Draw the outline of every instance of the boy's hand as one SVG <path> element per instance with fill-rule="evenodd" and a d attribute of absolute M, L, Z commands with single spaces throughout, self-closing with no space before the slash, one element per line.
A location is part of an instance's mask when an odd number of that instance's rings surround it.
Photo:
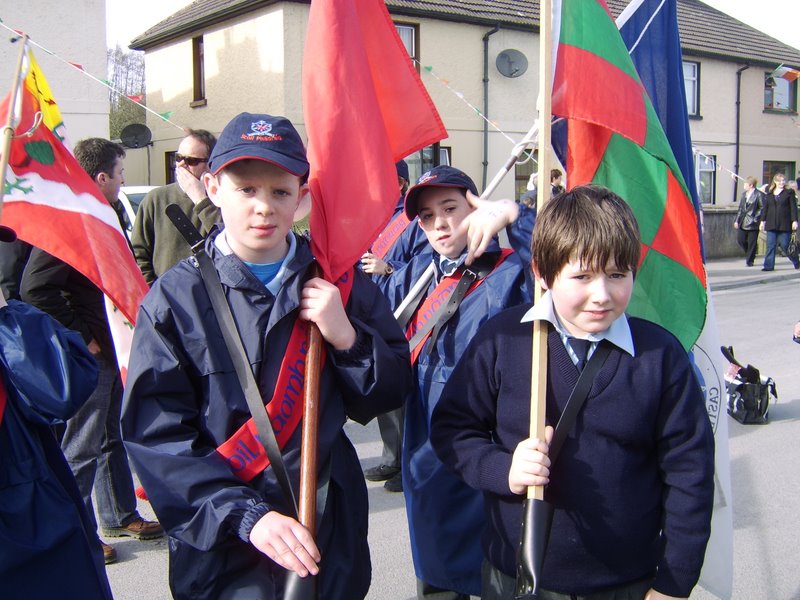
<path fill-rule="evenodd" d="M 645 596 L 644 600 L 686 600 L 686 598 L 676 597 L 666 595 L 659 592 L 651 588 Z"/>
<path fill-rule="evenodd" d="M 467 201 L 476 209 L 463 220 L 460 227 L 467 230 L 467 244 L 468 254 L 465 262 L 468 266 L 485 251 L 494 236 L 505 227 L 515 221 L 518 215 L 519 209 L 516 203 L 511 200 L 504 199 L 495 201 L 483 200 L 466 190 Z"/>
<path fill-rule="evenodd" d="M 309 574 L 316 575 L 319 570 L 317 564 L 321 559 L 320 554 L 311 534 L 304 526 L 294 519 L 274 511 L 270 511 L 262 517 L 253 528 L 250 534 L 250 542 L 258 549 L 279 565 L 304 577 Z"/>
<path fill-rule="evenodd" d="M 528 486 L 537 485 L 546 485 L 549 481 L 549 474 L 550 460 L 548 454 L 554 431 L 552 426 L 546 426 L 545 431 L 545 441 L 534 438 L 529 438 L 519 443 L 514 451 L 511 466 L 508 477 L 510 492 L 519 495 L 526 493 Z"/>
<path fill-rule="evenodd" d="M 369 252 L 365 252 L 361 258 L 362 269 L 365 273 L 372 274 L 386 275 L 391 274 L 387 272 L 388 263 L 379 258 L 375 255 Z"/>
<path fill-rule="evenodd" d="M 313 322 L 319 327 L 322 337 L 337 350 L 344 351 L 350 349 L 356 341 L 356 332 L 349 320 L 344 308 L 339 290 L 336 286 L 320 278 L 312 278 L 305 285 L 302 291 L 300 306 L 300 318 Z"/>

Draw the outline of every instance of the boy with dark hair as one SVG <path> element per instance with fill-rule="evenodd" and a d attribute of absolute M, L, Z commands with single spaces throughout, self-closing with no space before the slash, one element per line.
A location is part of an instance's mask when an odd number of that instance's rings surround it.
<path fill-rule="evenodd" d="M 355 451 L 342 429 L 347 417 L 362 423 L 399 406 L 411 383 L 407 344 L 378 288 L 358 269 L 335 285 L 310 275 L 314 260 L 307 240 L 290 232 L 295 211 L 308 190 L 306 179 L 309 167 L 300 135 L 286 118 L 243 112 L 226 125 L 210 158 L 210 171 L 203 178 L 211 200 L 221 209 L 225 227 L 211 231 L 205 247 L 217 271 L 275 433 L 293 486 L 299 479 L 302 397 L 307 321 L 316 323 L 327 345 L 320 383 L 318 453 L 319 481 L 327 501 L 319 501 L 316 537 L 297 521 L 258 440 L 249 432 L 250 412 L 194 257 L 181 261 L 157 280 L 141 306 L 134 337 L 123 416 L 125 441 L 155 511 L 170 535 L 170 587 L 175 598 L 281 598 L 287 568 L 302 576 L 319 573 L 319 598 L 350 600 L 366 596 L 371 574 L 367 534 L 368 512 L 366 487 Z"/>
<path fill-rule="evenodd" d="M 533 235 L 533 273 L 547 291 L 535 306 L 521 306 L 506 311 L 482 327 L 457 367 L 433 416 L 432 439 L 439 457 L 472 487 L 483 492 L 489 525 L 483 537 L 484 563 L 482 598 L 486 600 L 514 597 L 515 568 L 526 487 L 547 484 L 545 499 L 556 508 L 540 581 L 542 600 L 581 597 L 596 599 L 688 597 L 699 577 L 709 533 L 713 499 L 713 439 L 702 392 L 686 353 L 672 334 L 649 321 L 625 316 L 640 255 L 638 227 L 630 208 L 616 195 L 602 187 L 581 186 L 548 202 L 540 213 Z M 549 321 L 546 423 L 557 423 L 585 362 L 602 343 L 610 351 L 592 384 L 589 397 L 569 430 L 555 464 L 550 464 L 548 442 L 529 437 L 532 342 L 531 321 Z"/>
<path fill-rule="evenodd" d="M 476 210 L 477 190 L 475 184 L 464 172 L 449 166 L 438 166 L 423 175 L 405 196 L 405 212 L 410 221 L 416 217 L 434 252 L 417 256 L 390 278 L 385 289 L 393 307 L 399 307 L 423 274 L 433 270 L 433 278 L 407 306 L 398 319 L 407 330 L 417 382 L 414 393 L 407 399 L 402 459 L 402 475 L 419 598 L 466 598 L 480 591 L 480 532 L 485 522 L 481 494 L 466 485 L 437 459 L 430 444 L 430 417 L 453 367 L 480 326 L 489 318 L 504 309 L 529 300 L 522 264 L 513 251 L 501 249 L 493 235 L 516 218 L 516 203 L 510 201 L 488 202 Z M 478 248 L 485 245 L 485 252 L 473 261 L 469 248 Z"/>
<path fill-rule="evenodd" d="M 564 192 L 566 190 L 562 184 L 563 173 L 559 168 L 551 169 L 550 177 L 551 191 L 551 197 L 552 197 Z"/>

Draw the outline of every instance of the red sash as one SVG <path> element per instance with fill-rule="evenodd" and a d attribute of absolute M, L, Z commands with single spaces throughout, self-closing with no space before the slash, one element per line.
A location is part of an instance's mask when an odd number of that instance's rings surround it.
<path fill-rule="evenodd" d="M 0 376 L 0 425 L 2 425 L 3 418 L 7 400 L 7 395 L 4 382 L 2 376 Z"/>
<path fill-rule="evenodd" d="M 406 337 L 410 342 L 417 331 L 421 328 L 435 315 L 439 308 L 447 303 L 461 276 L 461 272 L 457 270 L 455 274 L 443 278 L 414 314 L 406 331 Z M 415 364 L 424 345 L 431 335 L 432 330 L 425 335 L 411 351 L 411 363 Z M 514 251 L 509 249 L 503 249 L 497 262 L 492 269 L 492 273 Z M 473 282 L 466 292 L 465 297 L 471 293 L 485 281 L 488 275 Z"/>
<path fill-rule="evenodd" d="M 302 418 L 306 360 L 309 322 L 298 318 L 295 323 L 288 342 L 275 386 L 273 396 L 265 406 L 279 446 L 281 450 L 294 433 Z M 222 455 L 235 475 L 245 481 L 249 481 L 262 472 L 270 463 L 263 446 L 258 439 L 257 427 L 251 418 L 226 441 L 217 448 L 217 452 Z M 346 306 L 352 289 L 354 272 L 350 270 L 336 282 L 342 298 L 342 304 Z M 322 351 L 320 370 L 324 366 L 326 354 Z"/>
<path fill-rule="evenodd" d="M 406 229 L 410 222 L 403 209 L 390 222 L 374 243 L 371 250 L 371 252 L 382 260 L 400 236 Z"/>

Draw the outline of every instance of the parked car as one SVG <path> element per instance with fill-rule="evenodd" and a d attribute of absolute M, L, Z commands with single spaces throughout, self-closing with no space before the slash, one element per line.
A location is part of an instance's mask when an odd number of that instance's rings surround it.
<path fill-rule="evenodd" d="M 120 189 L 119 198 L 123 205 L 129 218 L 131 225 L 134 223 L 138 208 L 146 194 L 157 186 L 124 186 Z M 130 229 L 127 234 L 130 238 Z"/>

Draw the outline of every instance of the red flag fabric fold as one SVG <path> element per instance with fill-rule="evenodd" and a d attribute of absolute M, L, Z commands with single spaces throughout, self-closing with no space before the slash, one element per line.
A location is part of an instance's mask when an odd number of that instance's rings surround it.
<path fill-rule="evenodd" d="M 312 0 L 303 63 L 304 114 L 308 137 L 312 207 L 310 222 L 313 250 L 327 280 L 334 281 L 354 264 L 376 238 L 390 217 L 399 193 L 395 165 L 398 160 L 447 136 L 446 130 L 400 39 L 383 2 L 379 0 Z"/>

